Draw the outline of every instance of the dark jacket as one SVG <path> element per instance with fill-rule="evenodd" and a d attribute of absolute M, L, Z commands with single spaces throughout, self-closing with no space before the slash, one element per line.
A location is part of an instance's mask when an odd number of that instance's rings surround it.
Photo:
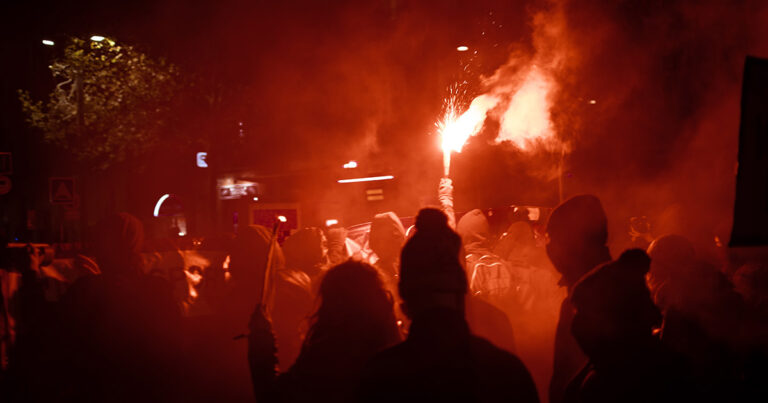
<path fill-rule="evenodd" d="M 494 346 L 486 340 L 472 335 L 462 315 L 452 310 L 442 309 L 414 319 L 408 339 L 401 343 L 380 353 L 369 364 L 363 373 L 357 400 L 369 402 L 416 401 L 492 401 L 539 402 L 536 389 L 528 370 L 516 356 Z"/>

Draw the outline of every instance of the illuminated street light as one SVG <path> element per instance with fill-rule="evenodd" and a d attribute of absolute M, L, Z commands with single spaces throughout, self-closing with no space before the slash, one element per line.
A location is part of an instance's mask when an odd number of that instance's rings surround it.
<path fill-rule="evenodd" d="M 164 194 L 164 195 L 160 197 L 156 204 L 154 208 L 153 215 L 155 217 L 159 217 L 159 215 L 160 209 L 162 205 L 170 196 L 170 194 Z"/>
<path fill-rule="evenodd" d="M 367 182 L 374 181 L 389 180 L 394 179 L 394 176 L 390 175 L 386 175 L 382 176 L 364 177 L 360 178 L 346 179 L 339 180 L 336 182 L 341 183 L 346 183 Z"/>
<path fill-rule="evenodd" d="M 327 227 L 332 227 L 330 226 L 338 224 L 338 219 L 327 219 L 325 222 L 325 223 Z"/>
<path fill-rule="evenodd" d="M 100 42 L 106 39 L 105 38 L 105 37 L 98 35 L 94 35 L 89 38 L 93 41 Z"/>
<path fill-rule="evenodd" d="M 588 102 L 593 105 L 597 103 L 597 101 L 593 99 Z"/>
<path fill-rule="evenodd" d="M 49 46 L 53 46 L 55 45 L 54 41 L 46 39 L 43 39 L 42 42 L 43 45 Z"/>
<path fill-rule="evenodd" d="M 356 168 L 358 165 L 356 161 L 349 161 L 343 165 L 343 168 L 348 169 Z"/>
<path fill-rule="evenodd" d="M 470 49 L 467 46 L 463 45 L 457 47 L 457 51 L 462 52 L 468 51 Z"/>
<path fill-rule="evenodd" d="M 280 215 L 276 217 L 278 218 L 277 219 L 281 222 L 283 223 L 287 222 L 287 218 L 285 216 L 281 215 Z"/>

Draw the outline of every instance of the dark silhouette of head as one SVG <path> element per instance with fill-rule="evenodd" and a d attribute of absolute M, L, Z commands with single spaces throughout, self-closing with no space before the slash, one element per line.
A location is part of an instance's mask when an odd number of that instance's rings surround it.
<path fill-rule="evenodd" d="M 592 195 L 579 195 L 571 198 L 562 203 L 554 209 L 549 218 L 547 226 L 548 243 L 547 248 L 547 254 L 555 267 L 563 276 L 561 283 L 571 287 L 585 274 L 598 264 L 610 260 L 610 255 L 606 245 L 607 239 L 607 218 L 599 199 Z"/>
<path fill-rule="evenodd" d="M 313 277 L 321 273 L 324 267 L 327 263 L 327 250 L 326 239 L 322 231 L 318 228 L 312 227 L 308 227 L 300 230 L 288 237 L 283 244 L 282 248 L 285 256 L 287 268 L 292 269 L 300 270 Z"/>
<path fill-rule="evenodd" d="M 392 212 L 378 214 L 372 219 L 370 230 L 369 245 L 379 258 L 386 262 L 392 262 L 396 261 L 405 241 L 405 230 L 399 218 Z"/>
<path fill-rule="evenodd" d="M 137 218 L 127 213 L 118 213 L 107 216 L 97 225 L 94 243 L 94 254 L 100 269 L 102 273 L 140 273 L 143 269 L 143 260 L 140 252 L 143 245 L 144 237 L 143 225 Z"/>
<path fill-rule="evenodd" d="M 322 343 L 333 343 L 336 339 L 339 343 L 352 344 L 371 354 L 400 340 L 395 317 L 392 297 L 386 289 L 379 273 L 373 266 L 359 261 L 349 260 L 332 268 L 323 276 L 319 289 L 319 307 L 311 319 L 311 325 L 305 340 L 304 348 L 311 348 Z"/>
<path fill-rule="evenodd" d="M 639 343 L 643 343 L 653 337 L 653 329 L 661 325 L 662 315 L 653 302 L 644 279 L 650 267 L 650 259 L 646 253 L 639 249 L 633 249 L 624 252 L 618 260 L 602 264 L 583 277 L 573 288 L 571 300 L 576 310 L 571 331 L 584 352 L 594 361 L 604 361 L 617 352 Z"/>
<path fill-rule="evenodd" d="M 467 248 L 470 245 L 486 246 L 490 235 L 490 228 L 488 220 L 482 211 L 478 209 L 474 209 L 464 214 L 458 222 L 456 227 L 456 231 L 461 237 L 463 243 Z"/>
<path fill-rule="evenodd" d="M 652 260 L 649 273 L 649 285 L 654 292 L 663 284 L 671 280 L 678 280 L 688 278 L 695 269 L 696 261 L 696 254 L 693 245 L 687 238 L 677 235 L 666 235 L 653 241 L 648 248 L 648 253 Z"/>
<path fill-rule="evenodd" d="M 442 211 L 432 208 L 426 208 L 421 210 L 416 218 L 416 232 L 406 243 L 402 250 L 399 289 L 400 295 L 404 302 L 403 311 L 412 318 L 422 312 L 439 307 L 446 307 L 460 310 L 463 314 L 464 298 L 468 288 L 461 255 L 461 238 L 447 225 L 447 217 Z"/>

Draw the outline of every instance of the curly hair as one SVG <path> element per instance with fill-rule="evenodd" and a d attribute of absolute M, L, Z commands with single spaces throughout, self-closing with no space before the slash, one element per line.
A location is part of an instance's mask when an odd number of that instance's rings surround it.
<path fill-rule="evenodd" d="M 376 268 L 367 263 L 351 260 L 347 261 L 331 268 L 323 277 L 318 293 L 319 307 L 310 320 L 310 325 L 302 351 L 324 343 L 358 343 L 347 347 L 372 354 L 399 341 L 400 337 L 396 321 L 392 296 L 386 289 L 380 274 Z"/>

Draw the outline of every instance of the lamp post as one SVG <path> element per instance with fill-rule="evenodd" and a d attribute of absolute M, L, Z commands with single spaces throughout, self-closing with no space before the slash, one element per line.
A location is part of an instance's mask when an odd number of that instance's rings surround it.
<path fill-rule="evenodd" d="M 78 69 L 74 69 L 74 75 L 73 79 L 74 83 L 77 126 L 76 135 L 78 139 L 82 139 L 85 130 L 84 111 L 84 83 L 83 72 Z M 85 205 L 86 197 L 80 197 L 80 204 L 78 208 L 80 212 L 79 216 L 81 241 L 83 241 L 83 235 L 87 226 L 86 210 Z M 115 42 L 101 35 L 91 35 L 90 40 L 94 42 L 105 42 L 110 46 L 114 46 Z M 80 195 L 84 195 L 84 183 L 85 175 L 76 175 L 80 178 L 78 186 Z M 44 39 L 40 42 L 45 46 L 49 47 L 53 47 L 57 44 L 52 40 L 48 39 Z M 60 241 L 63 242 L 63 235 L 62 233 Z M 63 234 L 63 221 L 61 224 Z"/>

